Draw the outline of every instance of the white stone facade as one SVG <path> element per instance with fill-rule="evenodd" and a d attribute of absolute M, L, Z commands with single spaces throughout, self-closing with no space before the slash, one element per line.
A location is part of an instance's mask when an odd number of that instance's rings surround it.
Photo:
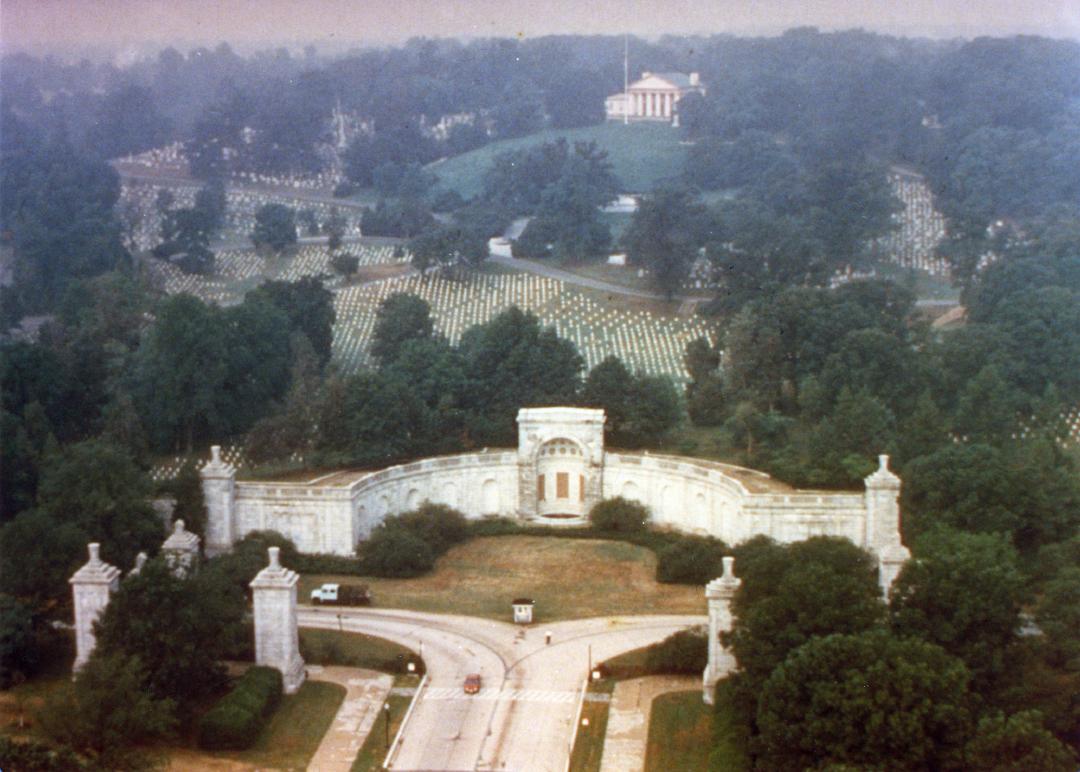
<path fill-rule="evenodd" d="M 218 455 L 202 470 L 208 514 L 207 551 L 222 552 L 252 530 L 277 530 L 290 537 L 301 551 L 349 555 L 384 517 L 411 509 L 428 500 L 453 506 L 472 518 L 499 516 L 548 525 L 580 524 L 592 505 L 603 498 L 622 496 L 646 504 L 656 525 L 678 531 L 710 535 L 735 545 L 761 533 L 785 544 L 818 535 L 842 536 L 878 555 L 883 589 L 891 583 L 908 553 L 900 541 L 898 496 L 900 480 L 887 469 L 887 457 L 881 456 L 881 468 L 868 478 L 864 494 L 791 490 L 775 484 L 765 474 L 705 460 L 645 453 L 606 452 L 603 442 L 604 411 L 576 408 L 532 408 L 519 411 L 519 447 L 435 458 L 354 475 L 333 474 L 304 483 L 235 481 L 235 470 L 221 463 Z"/>
<path fill-rule="evenodd" d="M 691 93 L 705 94 L 705 86 L 701 83 L 698 73 L 685 74 L 676 72 L 660 73 L 643 72 L 640 79 L 629 85 L 627 92 L 609 95 L 605 101 L 606 118 L 610 121 L 651 121 L 674 122 L 677 126 L 678 118 L 677 104 L 682 98 Z"/>
<path fill-rule="evenodd" d="M 89 561 L 70 577 L 69 582 L 72 586 L 76 637 L 76 658 L 73 670 L 78 671 L 86 664 L 96 645 L 96 637 L 92 627 L 108 605 L 112 593 L 118 590 L 121 572 L 118 568 L 100 560 L 100 544 L 91 542 L 88 546 Z"/>
<path fill-rule="evenodd" d="M 269 547 L 269 564 L 252 580 L 256 658 L 256 664 L 275 668 L 281 671 L 283 678 L 283 689 L 286 694 L 294 694 L 305 680 L 306 673 L 299 649 L 296 606 L 298 574 L 280 565 L 279 548 Z"/>

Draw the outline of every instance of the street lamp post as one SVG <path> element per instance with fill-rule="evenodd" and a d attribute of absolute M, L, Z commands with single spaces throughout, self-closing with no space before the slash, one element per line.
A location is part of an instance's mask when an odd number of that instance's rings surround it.
<path fill-rule="evenodd" d="M 390 706 L 388 702 L 386 702 L 383 707 L 384 721 L 385 745 L 387 751 L 389 750 L 390 710 Z"/>

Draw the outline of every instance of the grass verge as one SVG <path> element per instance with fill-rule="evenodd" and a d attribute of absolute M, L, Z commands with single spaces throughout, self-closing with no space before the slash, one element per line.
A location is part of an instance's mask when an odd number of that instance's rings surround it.
<path fill-rule="evenodd" d="M 713 709 L 704 703 L 700 691 L 670 693 L 657 696 L 653 701 L 650 716 L 645 764 L 645 772 L 665 772 L 676 769 L 685 772 L 703 772 L 709 769 L 709 760 L 713 739 Z"/>
<path fill-rule="evenodd" d="M 571 756 L 569 768 L 571 772 L 596 772 L 600 769 L 609 714 L 610 702 L 590 701 L 586 700 L 583 705 L 577 733 Z M 609 695 L 614 688 L 614 681 L 606 680 L 596 684 L 590 684 L 589 693 L 605 693 Z"/>
<path fill-rule="evenodd" d="M 372 772 L 382 769 L 382 763 L 388 751 L 388 740 L 393 741 L 412 700 L 413 696 L 397 695 L 391 694 L 384 705 L 390 705 L 388 726 L 386 708 L 380 708 L 380 713 L 351 767 L 351 772 Z M 419 678 L 412 676 L 398 676 L 393 683 L 395 688 L 403 687 L 416 688 L 419 683 Z"/>
<path fill-rule="evenodd" d="M 390 673 L 405 673 L 409 661 L 416 663 L 422 675 L 423 669 L 419 655 L 415 652 L 394 642 L 373 636 L 327 629 L 301 628 L 299 632 L 301 654 L 308 664 L 335 665 L 373 670 Z"/>

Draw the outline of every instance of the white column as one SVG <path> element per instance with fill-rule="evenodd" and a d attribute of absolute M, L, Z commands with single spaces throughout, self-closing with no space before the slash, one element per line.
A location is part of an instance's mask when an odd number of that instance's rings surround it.
<path fill-rule="evenodd" d="M 721 642 L 721 633 L 730 632 L 733 626 L 733 619 L 730 607 L 733 596 L 741 585 L 741 580 L 735 577 L 733 571 L 734 557 L 723 557 L 723 576 L 709 583 L 705 590 L 709 614 L 708 663 L 703 675 L 703 698 L 706 704 L 714 704 L 716 682 L 736 669 L 737 663 L 734 656 Z"/>
<path fill-rule="evenodd" d="M 670 119 L 672 114 L 673 96 L 670 92 L 665 95 L 665 105 L 664 114 L 665 118 Z"/>
<path fill-rule="evenodd" d="M 256 651 L 256 664 L 277 668 L 282 672 L 284 692 L 291 695 L 298 690 L 306 676 L 303 660 L 299 653 L 296 606 L 298 574 L 280 565 L 279 548 L 272 546 L 268 549 L 270 564 L 260 572 L 250 584 L 253 590 L 254 624 Z"/>
<path fill-rule="evenodd" d="M 93 626 L 107 606 L 111 598 L 111 594 L 119 588 L 120 569 L 100 560 L 99 543 L 90 543 L 88 547 L 89 561 L 68 580 L 72 587 L 75 617 L 76 643 L 76 658 L 73 668 L 76 672 L 84 666 L 89 659 L 96 645 L 96 637 L 94 633 Z"/>

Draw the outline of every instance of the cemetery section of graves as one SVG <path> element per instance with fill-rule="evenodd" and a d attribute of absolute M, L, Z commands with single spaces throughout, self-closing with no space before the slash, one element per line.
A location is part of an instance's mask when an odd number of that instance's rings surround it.
<path fill-rule="evenodd" d="M 336 296 L 337 321 L 334 338 L 334 357 L 347 373 L 370 364 L 368 352 L 379 305 L 389 295 L 400 292 L 417 295 L 429 303 L 437 331 L 456 345 L 465 329 L 487 321 L 512 305 L 535 314 L 544 326 L 553 326 L 559 336 L 574 343 L 590 369 L 611 354 L 619 357 L 631 371 L 668 376 L 682 383 L 688 378 L 683 361 L 686 344 L 702 336 L 716 343 L 715 323 L 700 316 L 683 317 L 602 301 L 561 281 L 530 274 L 492 274 L 465 271 L 456 279 L 413 274 L 341 289 Z"/>
<path fill-rule="evenodd" d="M 330 255 L 326 245 L 303 245 L 281 256 L 261 254 L 252 249 L 228 249 L 217 252 L 213 276 L 191 275 L 166 262 L 148 258 L 143 265 L 154 281 L 168 294 L 187 293 L 222 306 L 241 302 L 245 293 L 266 280 L 294 281 L 309 276 L 329 277 L 323 283 L 335 293 L 334 358 L 343 372 L 352 373 L 371 364 L 368 352 L 380 302 L 397 291 L 417 295 L 429 303 L 437 330 L 456 345 L 465 329 L 485 322 L 512 305 L 535 313 L 545 326 L 553 326 L 560 336 L 574 342 L 590 369 L 609 355 L 617 355 L 632 371 L 669 376 L 682 383 L 688 377 L 682 360 L 686 343 L 703 336 L 715 343 L 715 323 L 701 317 L 682 317 L 600 300 L 561 281 L 527 273 L 492 274 L 476 271 L 459 271 L 455 277 L 412 274 L 349 286 L 330 266 Z M 407 264 L 411 258 L 388 244 L 345 243 L 340 252 L 356 256 L 361 266 Z"/>
<path fill-rule="evenodd" d="M 341 285 L 344 280 L 330 267 L 331 256 L 326 245 L 304 244 L 280 256 L 260 254 L 253 249 L 222 249 L 215 253 L 215 274 L 208 276 L 186 273 L 166 261 L 147 259 L 143 263 L 153 282 L 168 294 L 186 293 L 220 305 L 233 305 L 241 302 L 245 293 L 265 281 L 276 280 L 293 282 L 308 276 L 330 277 L 324 282 L 328 288 L 333 289 Z M 342 245 L 337 254 L 348 254 L 356 257 L 360 268 L 377 265 L 408 264 L 410 257 L 408 253 L 395 255 L 395 247 L 384 244 L 375 245 L 355 242 Z"/>

